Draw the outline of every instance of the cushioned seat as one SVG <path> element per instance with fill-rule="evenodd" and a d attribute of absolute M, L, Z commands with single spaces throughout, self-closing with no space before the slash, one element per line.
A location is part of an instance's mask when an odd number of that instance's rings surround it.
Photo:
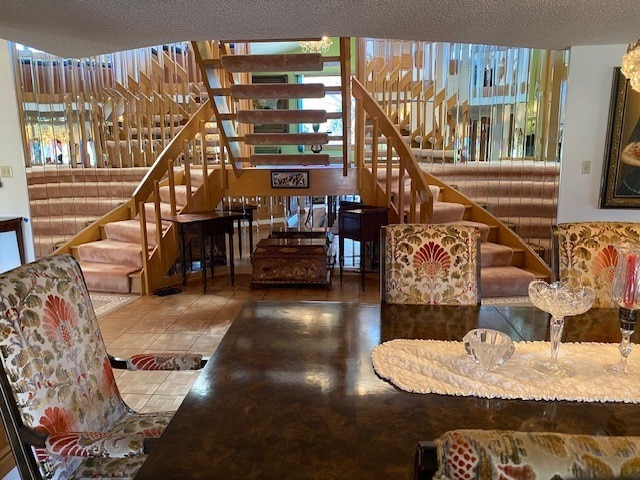
<path fill-rule="evenodd" d="M 132 478 L 144 459 L 153 438 L 159 437 L 171 418 L 172 413 L 139 414 L 130 409 L 121 398 L 112 369 L 112 363 L 125 368 L 127 364 L 133 369 L 189 369 L 201 367 L 201 354 L 144 354 L 125 360 L 113 360 L 107 354 L 83 276 L 77 261 L 69 254 L 42 259 L 0 275 L 0 383 L 3 399 L 0 405 L 8 436 L 22 479 L 113 478 Z"/>
<path fill-rule="evenodd" d="M 383 265 L 381 277 L 381 299 L 383 303 L 410 304 L 475 305 L 480 303 L 480 233 L 477 227 L 458 225 L 407 224 L 387 225 L 382 228 L 382 245 Z"/>
<path fill-rule="evenodd" d="M 640 223 L 622 222 L 580 222 L 558 224 L 554 231 L 553 240 L 553 271 L 556 279 L 590 287 L 596 292 L 596 296 L 593 307 L 598 308 L 615 308 L 619 306 L 612 300 L 610 291 L 617 260 L 615 245 L 625 242 L 640 243 Z"/>
<path fill-rule="evenodd" d="M 564 434 L 552 432 L 529 432 L 486 430 L 454 430 L 444 434 L 433 442 L 420 442 L 416 455 L 415 480 L 430 478 L 428 470 L 437 465 L 437 470 L 433 478 L 438 480 L 469 479 L 481 480 L 514 478 L 531 479 L 585 479 L 640 478 L 640 437 L 616 437 Z"/>

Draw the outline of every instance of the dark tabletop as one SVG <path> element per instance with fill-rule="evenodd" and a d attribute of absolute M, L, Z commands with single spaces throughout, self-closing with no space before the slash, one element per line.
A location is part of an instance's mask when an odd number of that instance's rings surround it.
<path fill-rule="evenodd" d="M 506 429 L 611 435 L 640 435 L 640 405 L 613 403 L 588 403 L 489 399 L 403 392 L 375 376 L 369 354 L 377 344 L 395 338 L 427 338 L 460 341 L 467 331 L 480 326 L 504 331 L 515 340 L 548 340 L 548 315 L 532 307 L 437 307 L 394 305 L 369 305 L 323 302 L 247 302 L 135 479 L 407 479 L 411 479 L 414 450 L 419 440 L 431 440 L 446 431 L 458 428 Z M 567 318 L 564 341 L 620 341 L 616 310 L 593 309 L 585 315 Z"/>

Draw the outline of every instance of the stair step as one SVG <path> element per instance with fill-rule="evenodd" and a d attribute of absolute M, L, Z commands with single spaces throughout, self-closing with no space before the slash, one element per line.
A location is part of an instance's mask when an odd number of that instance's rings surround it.
<path fill-rule="evenodd" d="M 186 185 L 175 185 L 175 192 L 177 211 L 187 204 L 187 190 Z M 170 206 L 170 186 L 163 186 L 159 188 L 160 199 L 162 201 L 160 202 Z M 197 189 L 197 186 L 192 186 L 191 190 L 193 195 Z"/>
<path fill-rule="evenodd" d="M 448 222 L 441 222 L 444 224 L 451 224 L 469 226 L 478 228 L 480 232 L 480 242 L 494 241 L 495 239 L 490 237 L 492 237 L 491 233 L 498 230 L 499 228 L 488 225 L 484 223 L 467 220 L 458 220 L 460 221 Z"/>
<path fill-rule="evenodd" d="M 133 268 L 137 270 L 142 269 L 142 248 L 140 243 L 128 243 L 106 239 L 98 241 L 86 243 L 78 246 L 77 250 L 79 259 L 84 262 L 121 265 Z"/>
<path fill-rule="evenodd" d="M 324 110 L 241 110 L 237 112 L 237 120 L 242 123 L 257 124 L 285 124 L 308 123 L 323 123 L 327 121 L 327 112 Z"/>
<path fill-rule="evenodd" d="M 465 205 L 453 202 L 438 202 L 433 202 L 433 216 L 428 223 L 446 223 L 455 222 L 463 219 L 466 209 Z"/>
<path fill-rule="evenodd" d="M 325 95 L 325 85 L 321 83 L 295 84 L 261 83 L 263 84 L 236 84 L 232 85 L 230 90 L 233 97 L 237 99 L 285 99 L 308 98 L 323 98 Z"/>
<path fill-rule="evenodd" d="M 111 265 L 103 263 L 85 262 L 81 261 L 79 262 L 87 287 L 90 291 L 128 293 L 130 292 L 130 280 L 129 275 L 137 270 L 133 267 L 120 265 Z"/>
<path fill-rule="evenodd" d="M 104 225 L 105 236 L 109 239 L 127 243 L 141 243 L 140 220 L 125 220 L 113 222 Z M 147 222 L 148 245 L 152 246 L 156 246 L 156 228 L 155 223 Z"/>
<path fill-rule="evenodd" d="M 31 185 L 28 187 L 29 193 L 29 198 L 32 200 L 56 198 L 98 197 L 103 198 L 113 197 L 118 198 L 126 198 L 130 197 L 138 185 L 137 181 L 118 181 L 110 183 L 92 182 L 68 182 L 52 183 Z"/>
<path fill-rule="evenodd" d="M 481 293 L 483 298 L 488 297 L 519 296 L 523 296 L 528 295 L 528 284 L 537 277 L 532 272 L 512 266 L 493 266 L 481 268 Z"/>
<path fill-rule="evenodd" d="M 72 215 L 71 216 L 51 217 L 42 218 L 32 222 L 32 228 L 34 235 L 67 235 L 72 236 L 85 228 L 99 218 L 98 216 Z"/>
<path fill-rule="evenodd" d="M 250 145 L 326 145 L 329 141 L 329 136 L 325 133 L 277 133 L 272 134 L 264 133 L 256 133 L 252 134 L 248 134 L 244 136 L 244 143 Z"/>
<path fill-rule="evenodd" d="M 509 247 L 491 242 L 483 242 L 480 249 L 481 255 L 481 267 L 500 266 L 508 266 L 512 265 L 514 254 L 513 250 Z"/>
<path fill-rule="evenodd" d="M 557 199 L 547 199 L 520 197 L 516 197 L 507 203 L 502 199 L 488 199 L 484 203 L 487 210 L 495 216 L 500 218 L 533 216 L 540 217 L 556 218 L 557 214 Z"/>
<path fill-rule="evenodd" d="M 283 54 L 245 55 L 223 55 L 220 60 L 221 65 L 227 70 L 234 73 L 247 72 L 272 72 L 313 71 L 321 71 L 323 68 L 323 62 L 322 55 L 318 53 L 309 53 L 305 54 Z M 206 66 L 211 61 L 205 61 Z"/>
<path fill-rule="evenodd" d="M 84 215 L 97 217 L 106 214 L 114 208 L 124 203 L 124 200 L 111 198 L 98 198 L 87 197 L 83 198 L 55 198 L 34 200 L 30 201 L 31 214 L 34 222 L 38 220 L 38 217 L 46 217 L 58 215 Z"/>
<path fill-rule="evenodd" d="M 330 165 L 330 156 L 325 154 L 315 154 L 311 155 L 297 154 L 254 154 L 249 157 L 251 165 Z"/>

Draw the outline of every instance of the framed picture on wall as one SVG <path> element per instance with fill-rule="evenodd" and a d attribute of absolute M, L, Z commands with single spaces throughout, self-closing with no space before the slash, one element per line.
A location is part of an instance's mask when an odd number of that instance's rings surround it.
<path fill-rule="evenodd" d="M 640 208 L 640 92 L 633 91 L 628 80 L 621 72 L 617 66 L 614 70 L 607 138 L 603 170 L 603 179 L 600 200 L 600 208 Z"/>
<path fill-rule="evenodd" d="M 309 170 L 273 170 L 270 172 L 271 180 L 271 188 L 309 188 Z"/>

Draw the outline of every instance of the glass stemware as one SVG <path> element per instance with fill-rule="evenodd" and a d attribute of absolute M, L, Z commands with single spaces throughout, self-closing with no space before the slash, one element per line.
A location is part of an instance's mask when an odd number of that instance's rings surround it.
<path fill-rule="evenodd" d="M 536 362 L 533 367 L 537 371 L 544 374 L 561 377 L 569 377 L 574 375 L 575 371 L 570 367 L 558 362 L 558 353 L 564 327 L 564 317 L 581 314 L 589 310 L 595 298 L 595 291 L 587 287 L 575 287 L 563 282 L 556 282 L 549 284 L 542 280 L 535 280 L 530 283 L 528 291 L 530 299 L 534 306 L 551 314 L 550 325 L 551 357 L 549 361 L 543 362 Z"/>
<path fill-rule="evenodd" d="M 605 370 L 612 374 L 626 375 L 630 373 L 628 366 L 628 358 L 632 350 L 631 337 L 634 332 L 637 315 L 640 304 L 640 244 L 624 243 L 616 246 L 618 261 L 614 275 L 611 292 L 612 298 L 619 306 L 620 329 L 622 336 L 618 349 L 621 355 L 620 362 L 609 367 Z"/>

